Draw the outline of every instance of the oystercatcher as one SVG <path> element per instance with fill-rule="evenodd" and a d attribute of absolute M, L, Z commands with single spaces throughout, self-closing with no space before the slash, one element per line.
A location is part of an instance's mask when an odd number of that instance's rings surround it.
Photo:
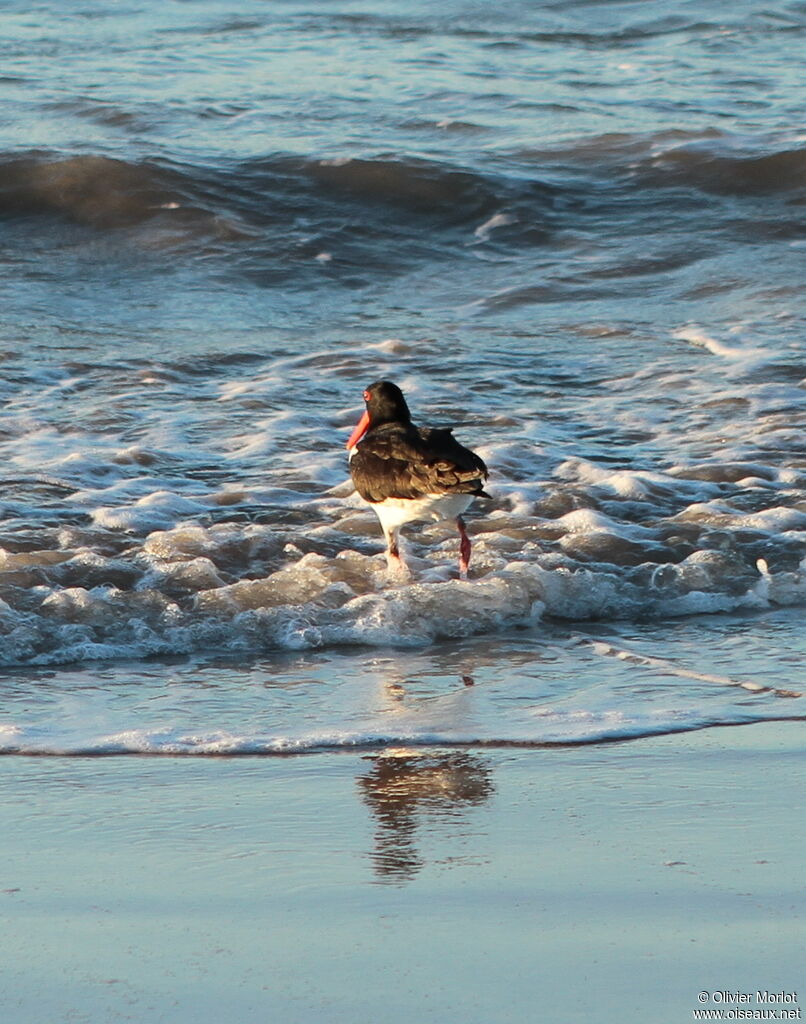
<path fill-rule="evenodd" d="M 363 392 L 366 410 L 346 444 L 350 452 L 350 473 L 358 494 L 373 507 L 380 521 L 387 543 L 387 555 L 390 568 L 406 568 L 400 556 L 398 537 L 401 526 L 410 521 L 455 518 L 460 536 L 460 578 L 466 578 L 471 551 L 471 545 L 462 516 L 475 497 L 491 497 L 482 489 L 489 472 L 482 459 L 455 439 L 450 428 L 419 428 L 412 423 L 410 412 L 401 390 L 390 381 L 377 381 Z"/>

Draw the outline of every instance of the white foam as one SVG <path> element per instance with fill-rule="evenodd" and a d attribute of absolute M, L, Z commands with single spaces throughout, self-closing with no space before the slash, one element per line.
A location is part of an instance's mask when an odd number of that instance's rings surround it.
<path fill-rule="evenodd" d="M 736 571 L 727 557 L 713 552 L 695 552 L 681 563 L 627 573 L 616 565 L 570 568 L 562 564 L 563 555 L 542 555 L 538 546 L 529 543 L 512 546 L 515 562 L 489 541 L 477 542 L 478 577 L 468 582 L 444 577 L 454 572 L 455 542 L 447 538 L 438 550 L 439 559 L 432 562 L 414 558 L 415 578 L 395 584 L 387 574 L 384 555 L 367 556 L 348 550 L 335 559 L 312 553 L 258 578 L 229 583 L 224 575 L 255 558 L 268 567 L 282 558 L 281 539 L 261 527 L 251 527 L 251 538 L 236 544 L 232 526 L 213 530 L 181 529 L 153 536 L 147 545 L 150 565 L 137 589 L 130 591 L 111 586 L 33 587 L 40 603 L 19 611 L 7 604 L 0 608 L 0 623 L 5 639 L 0 651 L 0 664 L 51 664 L 68 661 L 183 653 L 212 649 L 258 652 L 273 649 L 310 649 L 343 646 L 421 646 L 443 639 L 495 633 L 517 626 L 533 628 L 546 613 L 571 620 L 630 618 L 635 615 L 676 616 L 806 602 L 806 564 L 794 571 L 757 573 L 738 590 Z M 177 586 L 191 595 L 178 603 L 170 595 Z M 97 560 L 90 559 L 87 571 L 98 572 Z"/>
<path fill-rule="evenodd" d="M 802 477 L 796 458 L 803 393 L 784 364 L 726 385 L 724 361 L 746 367 L 761 349 L 719 341 L 696 328 L 686 329 L 689 347 L 637 349 L 635 361 L 610 358 L 636 331 L 587 323 L 568 327 L 583 344 L 575 348 L 565 336 L 545 338 L 540 353 L 480 330 L 478 373 L 468 375 L 468 354 L 454 336 L 337 340 L 312 350 L 299 340 L 263 360 L 252 350 L 210 366 L 118 360 L 86 372 L 67 369 L 35 378 L 9 415 L 2 447 L 11 470 L 3 498 L 4 516 L 15 521 L 0 566 L 3 590 L 1 662 L 9 664 L 185 652 L 209 648 L 252 651 L 346 645 L 426 644 L 439 639 L 532 626 L 546 615 L 571 619 L 680 615 L 804 601 Z M 492 502 L 475 501 L 468 515 L 473 553 L 467 590 L 455 579 L 458 550 L 455 530 L 439 525 L 403 527 L 414 576 L 407 583 L 387 577 L 379 525 L 353 492 L 341 440 L 359 417 L 362 390 L 371 379 L 387 376 L 403 385 L 418 423 L 447 423 L 490 464 Z M 79 423 L 64 411 L 65 385 L 69 385 Z M 499 214 L 478 226 L 483 234 L 504 225 Z M 141 385 L 149 376 L 165 385 L 159 394 Z M 751 568 L 762 553 L 769 563 L 764 575 Z M 709 363 L 696 354 L 702 348 L 719 357 Z"/>
<path fill-rule="evenodd" d="M 36 729 L 0 724 L 0 754 L 77 755 L 262 756 L 302 754 L 331 750 L 356 750 L 408 748 L 414 750 L 449 747 L 532 746 L 587 744 L 698 729 L 712 723 L 699 711 L 668 708 L 630 714 L 619 710 L 599 710 L 535 708 L 521 714 L 519 726 L 502 734 L 485 727 L 473 733 L 453 726 L 437 730 L 406 722 L 396 723 L 398 728 L 318 728 L 296 732 L 256 732 L 209 728 L 189 731 L 173 727 L 133 728 L 107 733 L 91 733 L 85 729 L 70 733 L 57 728 Z"/>
<path fill-rule="evenodd" d="M 755 365 L 769 361 L 772 357 L 770 353 L 763 349 L 729 345 L 709 335 L 700 329 L 691 327 L 672 332 L 672 336 L 695 346 L 703 348 L 712 354 L 731 362 Z"/>
<path fill-rule="evenodd" d="M 560 517 L 554 521 L 557 527 L 562 529 L 567 535 L 603 533 L 625 539 L 641 539 L 654 537 L 656 531 L 636 524 L 620 523 L 604 513 L 588 509 L 577 509 Z"/>
<path fill-rule="evenodd" d="M 746 513 L 740 512 L 723 502 L 692 503 L 679 518 L 701 522 L 706 522 L 726 528 L 737 529 L 753 529 L 781 535 L 806 529 L 806 513 L 794 508 L 776 506 L 758 512 Z"/>
<path fill-rule="evenodd" d="M 370 344 L 366 346 L 367 349 L 381 353 L 396 356 L 405 356 L 410 355 L 416 352 L 416 347 L 402 339 L 396 338 L 390 338 L 379 342 Z"/>
<path fill-rule="evenodd" d="M 659 496 L 685 495 L 689 501 L 698 496 L 703 497 L 720 493 L 718 486 L 702 480 L 689 480 L 675 474 L 685 472 L 685 467 L 674 467 L 667 473 L 638 470 L 613 469 L 595 464 L 583 459 L 576 458 L 563 462 L 557 469 L 557 475 L 565 479 L 575 480 L 595 488 L 597 493 L 605 493 L 631 500 L 648 501 Z"/>
<path fill-rule="evenodd" d="M 641 666 L 660 670 L 664 673 L 680 678 L 693 680 L 719 686 L 741 688 L 753 693 L 773 692 L 781 693 L 788 697 L 801 697 L 802 693 L 790 690 L 778 691 L 773 687 L 746 680 L 737 679 L 727 676 L 704 672 L 676 664 L 670 659 L 654 657 L 641 653 L 617 647 L 606 642 L 596 641 L 591 643 L 592 649 L 598 654 L 612 657 Z"/>
<path fill-rule="evenodd" d="M 205 503 L 187 498 L 169 491 L 156 491 L 140 497 L 131 506 L 102 506 L 92 511 L 92 517 L 96 524 L 108 529 L 135 532 L 143 532 L 168 528 L 184 518 L 204 513 L 209 506 Z"/>
<path fill-rule="evenodd" d="M 513 215 L 505 213 L 497 213 L 476 228 L 474 232 L 475 237 L 481 241 L 487 241 L 493 231 L 501 227 L 510 225 L 516 222 L 516 218 Z"/>

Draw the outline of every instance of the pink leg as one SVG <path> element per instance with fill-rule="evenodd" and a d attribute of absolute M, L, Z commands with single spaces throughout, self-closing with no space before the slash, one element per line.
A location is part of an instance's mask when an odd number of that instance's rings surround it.
<path fill-rule="evenodd" d="M 397 573 L 405 573 L 409 570 L 400 554 L 397 529 L 386 532 L 387 548 L 387 560 L 390 571 Z"/>
<path fill-rule="evenodd" d="M 466 579 L 471 555 L 471 543 L 466 531 L 464 522 L 462 517 L 457 517 L 457 524 L 460 535 L 460 555 L 459 566 L 461 579 Z"/>

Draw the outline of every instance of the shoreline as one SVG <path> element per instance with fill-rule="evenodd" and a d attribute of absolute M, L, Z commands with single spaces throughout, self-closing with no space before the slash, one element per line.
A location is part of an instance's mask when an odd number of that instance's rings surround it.
<path fill-rule="evenodd" d="M 372 741 L 340 744 L 332 743 L 288 749 L 270 746 L 253 749 L 246 748 L 226 749 L 137 749 L 35 750 L 8 748 L 0 750 L 0 758 L 61 759 L 111 759 L 118 758 L 167 759 L 298 759 L 328 755 L 378 756 L 391 746 L 403 746 L 423 756 L 450 749 L 480 752 L 518 750 L 529 751 L 556 750 L 638 743 L 649 740 L 722 729 L 744 728 L 766 724 L 806 722 L 805 714 L 798 716 L 763 717 L 742 721 L 685 725 L 656 732 L 632 735 L 595 736 L 573 740 L 555 740 L 479 739 L 465 740 L 454 738 L 387 737 Z"/>

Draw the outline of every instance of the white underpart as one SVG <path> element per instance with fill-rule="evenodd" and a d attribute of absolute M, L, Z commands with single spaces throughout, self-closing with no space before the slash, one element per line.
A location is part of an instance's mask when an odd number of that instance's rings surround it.
<path fill-rule="evenodd" d="M 458 493 L 444 493 L 442 494 L 428 494 L 418 498 L 399 498 L 391 497 L 379 502 L 367 502 L 376 512 L 390 548 L 396 548 L 398 535 L 401 526 L 408 522 L 449 519 L 455 519 L 463 514 L 474 500 L 474 494 Z M 351 460 L 358 449 L 356 445 L 348 452 Z"/>
<path fill-rule="evenodd" d="M 404 524 L 412 521 L 454 519 L 464 513 L 473 501 L 474 495 L 461 493 L 457 494 L 433 494 L 414 499 L 398 498 L 388 498 L 381 502 L 371 504 L 377 515 L 385 532 L 394 534 Z"/>

